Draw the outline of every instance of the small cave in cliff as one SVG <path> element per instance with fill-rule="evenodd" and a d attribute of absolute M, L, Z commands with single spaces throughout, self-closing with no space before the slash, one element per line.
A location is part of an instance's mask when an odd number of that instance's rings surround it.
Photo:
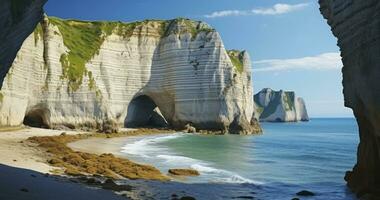
<path fill-rule="evenodd" d="M 160 128 L 167 127 L 168 123 L 155 103 L 151 98 L 145 95 L 143 95 L 135 98 L 131 101 L 128 107 L 128 113 L 124 123 L 125 127 L 132 128 L 144 127 L 147 128 Z"/>
<path fill-rule="evenodd" d="M 45 111 L 42 109 L 35 109 L 26 113 L 25 118 L 24 116 L 23 124 L 31 127 L 42 128 L 49 128 L 49 126 L 46 117 L 46 111 Z"/>

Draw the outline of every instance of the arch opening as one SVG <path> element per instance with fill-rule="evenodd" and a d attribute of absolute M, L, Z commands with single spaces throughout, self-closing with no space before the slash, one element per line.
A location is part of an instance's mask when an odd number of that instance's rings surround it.
<path fill-rule="evenodd" d="M 34 109 L 28 112 L 27 113 L 24 118 L 23 123 L 25 125 L 38 128 L 50 128 L 49 124 L 47 120 L 47 114 L 45 110 L 43 109 Z"/>
<path fill-rule="evenodd" d="M 161 128 L 168 127 L 169 124 L 162 114 L 159 108 L 153 100 L 149 97 L 145 95 L 141 95 L 133 99 L 130 103 L 128 107 L 127 116 L 124 123 L 124 126 L 130 128 L 136 128 L 140 127 L 151 128 Z"/>

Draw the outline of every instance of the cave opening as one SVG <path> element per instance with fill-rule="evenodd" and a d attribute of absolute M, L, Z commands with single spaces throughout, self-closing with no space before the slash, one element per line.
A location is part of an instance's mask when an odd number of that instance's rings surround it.
<path fill-rule="evenodd" d="M 149 97 L 145 95 L 141 95 L 133 99 L 130 103 L 128 107 L 127 117 L 126 118 L 124 123 L 125 127 L 132 128 L 161 128 L 168 127 L 169 124 L 162 114 L 159 108 L 153 100 Z"/>
<path fill-rule="evenodd" d="M 45 110 L 41 109 L 34 109 L 26 113 L 25 118 L 24 116 L 23 124 L 31 127 L 42 128 L 49 128 L 46 115 L 47 114 Z"/>

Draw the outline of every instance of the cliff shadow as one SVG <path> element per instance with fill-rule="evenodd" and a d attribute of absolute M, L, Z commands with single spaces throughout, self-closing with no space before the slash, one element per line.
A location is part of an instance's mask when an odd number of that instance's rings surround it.
<path fill-rule="evenodd" d="M 42 173 L 27 169 L 18 168 L 0 164 L 0 199 L 15 200 L 45 199 L 64 200 L 80 199 L 85 200 L 103 199 L 122 200 L 127 198 L 120 196 L 108 190 L 101 190 L 95 187 L 90 187 L 72 178 L 55 175 L 42 174 Z"/>
<path fill-rule="evenodd" d="M 133 128 L 142 127 L 150 127 L 161 128 L 169 126 L 167 121 L 161 113 L 160 110 L 156 104 L 149 96 L 145 95 L 138 95 L 132 100 L 128 106 L 128 113 L 125 119 L 124 124 L 125 127 Z"/>

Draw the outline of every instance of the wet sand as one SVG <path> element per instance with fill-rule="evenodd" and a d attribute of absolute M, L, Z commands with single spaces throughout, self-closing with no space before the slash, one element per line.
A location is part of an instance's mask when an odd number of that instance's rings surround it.
<path fill-rule="evenodd" d="M 130 139 L 130 137 L 134 137 L 132 136 L 123 136 L 125 137 L 111 138 L 94 138 L 84 139 L 73 142 L 67 144 L 68 147 L 76 151 L 78 151 L 97 154 L 99 155 L 105 153 L 111 153 L 115 155 L 116 156 L 126 158 L 125 154 L 121 153 L 121 148 L 125 145 L 126 141 Z"/>

